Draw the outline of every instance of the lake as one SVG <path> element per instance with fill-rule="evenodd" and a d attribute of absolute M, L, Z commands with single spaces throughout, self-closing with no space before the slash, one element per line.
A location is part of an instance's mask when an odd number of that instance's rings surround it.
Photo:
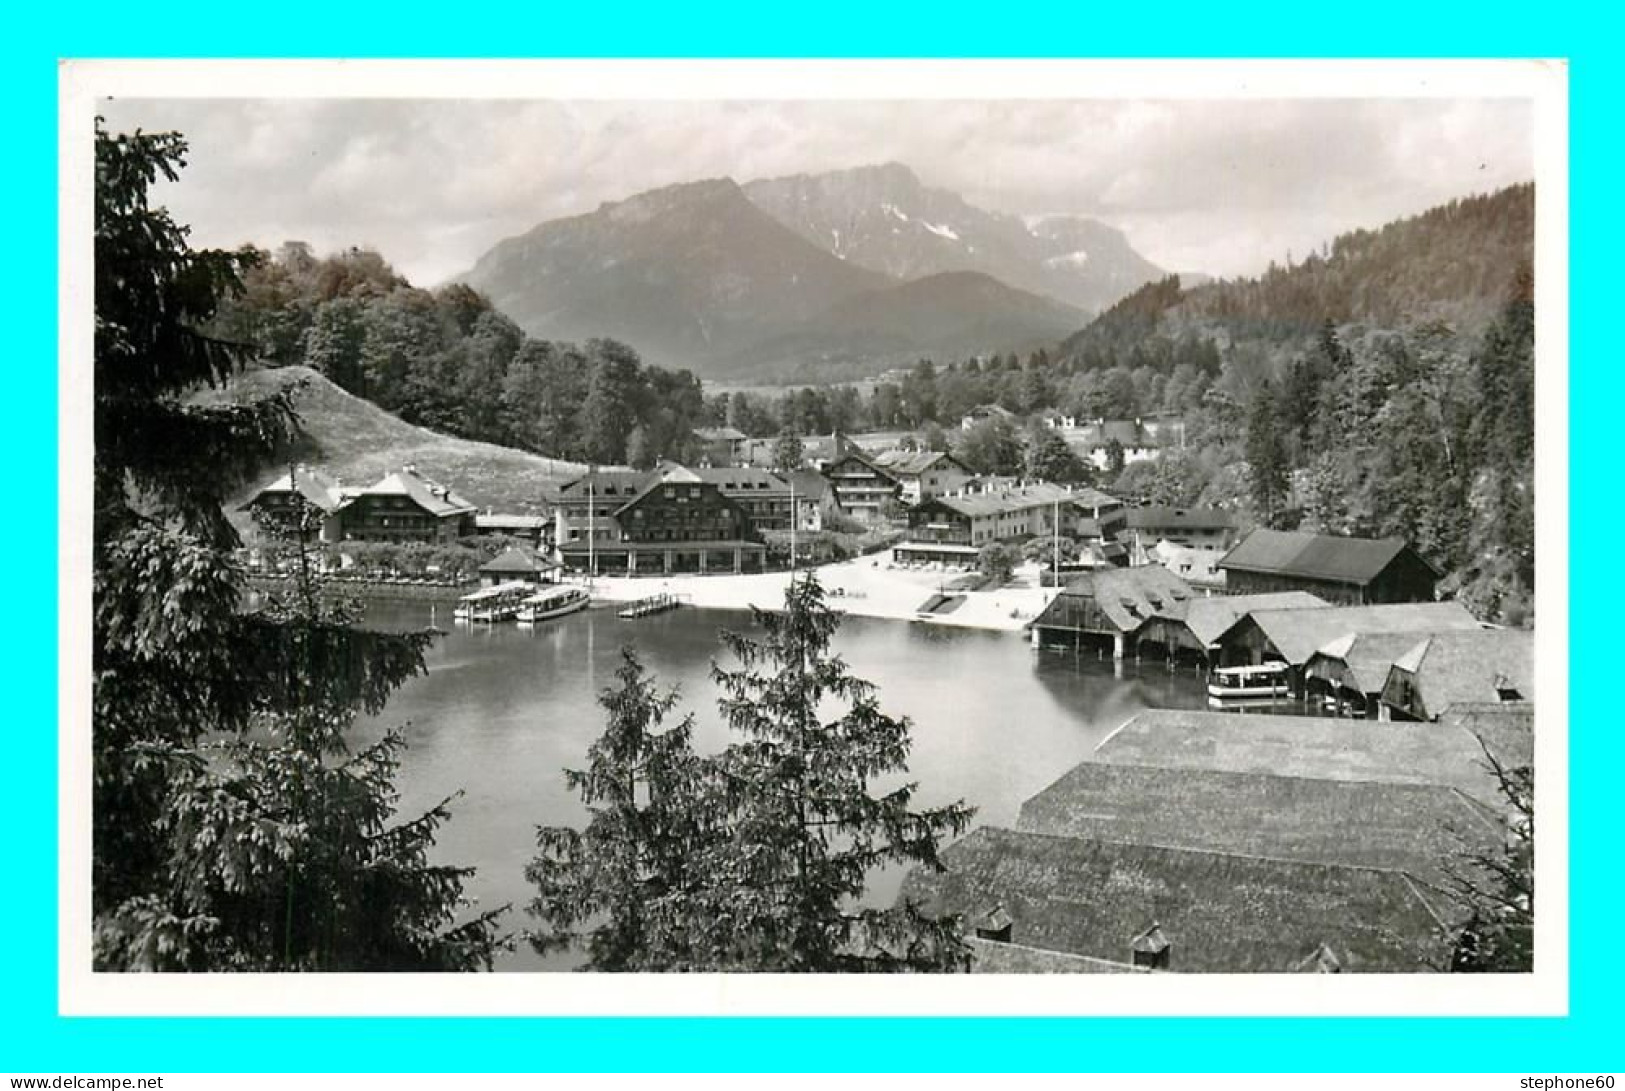
<path fill-rule="evenodd" d="M 437 838 L 436 860 L 478 868 L 466 889 L 482 909 L 512 903 L 507 927 L 518 932 L 530 922 L 522 910 L 532 894 L 522 871 L 533 855 L 537 825 L 580 823 L 585 811 L 564 786 L 561 769 L 580 766 L 605 721 L 595 697 L 613 682 L 622 644 L 631 643 L 663 686 L 680 688 L 679 712 L 695 713 L 695 746 L 705 752 L 721 749 L 729 740 L 708 674 L 713 658 L 727 656 L 716 639 L 719 628 L 749 629 L 753 620 L 745 613 L 685 609 L 635 621 L 619 619 L 612 608 L 595 608 L 528 629 L 507 625 L 456 628 L 438 641 L 427 657 L 429 672 L 400 689 L 382 716 L 363 722 L 363 738 L 402 724 L 409 744 L 398 779 L 404 813 L 415 814 L 455 791 L 464 792 Z M 1102 737 L 1144 707 L 1202 708 L 1206 704 L 1202 678 L 1188 667 L 1172 675 L 1161 661 L 1121 664 L 1053 652 L 1037 653 L 1018 635 L 848 617 L 833 641 L 856 675 L 876 684 L 883 711 L 913 720 L 910 778 L 918 782 L 921 806 L 962 799 L 978 808 L 976 824 L 1012 825 L 1023 801 L 1087 756 Z M 429 625 L 429 605 L 372 604 L 367 624 L 400 630 Z M 497 967 L 504 970 L 567 970 L 570 957 L 539 958 L 524 942 Z M 902 879 L 901 868 L 871 876 L 869 901 L 890 904 Z M 449 606 L 440 605 L 433 620 L 449 628 Z"/>

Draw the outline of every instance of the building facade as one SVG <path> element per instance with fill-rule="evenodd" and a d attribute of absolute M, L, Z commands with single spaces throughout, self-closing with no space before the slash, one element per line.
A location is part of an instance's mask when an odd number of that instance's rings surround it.
<path fill-rule="evenodd" d="M 1220 559 L 1218 566 L 1225 574 L 1227 591 L 1236 595 L 1303 590 L 1339 605 L 1367 605 L 1432 602 L 1435 597 L 1435 585 L 1442 574 L 1401 539 L 1368 539 L 1256 529 Z"/>
<path fill-rule="evenodd" d="M 350 496 L 340 510 L 342 534 L 346 540 L 379 542 L 448 544 L 476 533 L 476 507 L 450 490 L 424 476 L 413 466 L 409 465 Z"/>
<path fill-rule="evenodd" d="M 676 572 L 759 571 L 764 567 L 766 548 L 747 511 L 718 485 L 681 466 L 668 465 L 652 472 L 594 471 L 561 488 L 554 498 L 555 559 L 572 569 L 597 573 L 655 574 Z"/>

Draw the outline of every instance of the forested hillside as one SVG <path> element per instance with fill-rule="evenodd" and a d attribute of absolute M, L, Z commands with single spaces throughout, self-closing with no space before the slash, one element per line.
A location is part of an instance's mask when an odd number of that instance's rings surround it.
<path fill-rule="evenodd" d="M 262 359 L 279 365 L 306 365 L 348 392 L 363 397 L 405 421 L 449 434 L 581 462 L 651 464 L 659 457 L 683 458 L 693 452 L 692 428 L 704 409 L 699 381 L 693 375 L 644 365 L 632 348 L 606 339 L 578 344 L 531 339 L 478 292 L 457 283 L 431 292 L 408 284 L 376 253 L 356 249 L 318 260 L 303 244 L 291 243 L 274 255 L 262 253 L 244 278 L 245 292 L 223 311 L 214 328 L 221 337 L 253 345 Z"/>

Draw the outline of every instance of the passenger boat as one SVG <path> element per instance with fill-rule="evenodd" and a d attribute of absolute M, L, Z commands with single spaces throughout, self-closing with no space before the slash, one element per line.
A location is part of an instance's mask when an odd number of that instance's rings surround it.
<path fill-rule="evenodd" d="M 1283 662 L 1271 662 L 1259 665 L 1216 668 L 1209 676 L 1207 687 L 1210 706 L 1222 706 L 1237 701 L 1272 700 L 1290 695 L 1289 666 Z"/>
<path fill-rule="evenodd" d="M 535 592 L 534 585 L 517 581 L 497 585 L 472 592 L 460 598 L 453 612 L 454 620 L 473 622 L 493 622 L 514 617 L 523 602 Z"/>
<path fill-rule="evenodd" d="M 589 604 L 590 594 L 581 587 L 558 586 L 533 593 L 520 604 L 516 617 L 520 624 L 530 624 L 566 615 L 585 608 Z"/>

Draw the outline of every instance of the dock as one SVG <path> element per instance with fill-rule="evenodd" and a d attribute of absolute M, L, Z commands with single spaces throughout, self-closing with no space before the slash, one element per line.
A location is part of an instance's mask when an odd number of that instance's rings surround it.
<path fill-rule="evenodd" d="M 685 597 L 674 593 L 664 593 L 634 601 L 617 613 L 620 618 L 635 619 L 654 615 L 675 609 L 683 603 Z"/>

